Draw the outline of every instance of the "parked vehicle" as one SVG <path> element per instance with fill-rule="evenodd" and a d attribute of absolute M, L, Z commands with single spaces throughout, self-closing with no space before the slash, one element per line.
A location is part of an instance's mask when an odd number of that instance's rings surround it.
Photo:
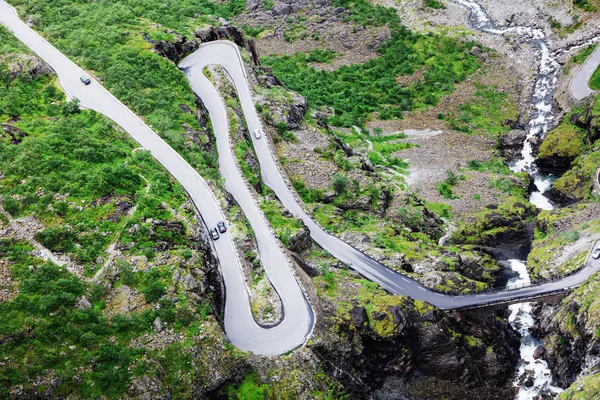
<path fill-rule="evenodd" d="M 220 233 L 224 233 L 228 230 L 227 229 L 226 225 L 224 221 L 220 221 L 217 223 L 217 227 Z"/>
<path fill-rule="evenodd" d="M 220 236 L 216 228 L 211 228 L 210 231 L 210 235 L 213 241 L 214 240 L 218 240 Z"/>
<path fill-rule="evenodd" d="M 600 257 L 600 247 L 598 247 L 594 249 L 592 253 L 592 258 L 595 259 L 599 259 Z"/>
<path fill-rule="evenodd" d="M 91 82 L 90 78 L 84 75 L 80 77 L 81 82 L 85 84 L 85 85 L 89 85 Z"/>
<path fill-rule="evenodd" d="M 260 139 L 263 135 L 264 133 L 262 129 L 255 129 L 254 131 L 254 135 L 256 139 Z"/>

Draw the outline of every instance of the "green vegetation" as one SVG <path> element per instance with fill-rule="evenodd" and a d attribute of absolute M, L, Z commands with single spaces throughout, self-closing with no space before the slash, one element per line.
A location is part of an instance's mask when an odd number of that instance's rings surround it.
<path fill-rule="evenodd" d="M 235 385 L 228 387 L 227 392 L 228 396 L 233 399 L 234 398 L 240 400 L 263 400 L 266 398 L 270 398 L 272 394 L 272 390 L 269 385 L 260 382 L 258 375 L 251 373 L 245 377 L 243 381 L 239 385 Z"/>
<path fill-rule="evenodd" d="M 600 231 L 600 222 L 596 220 L 582 221 L 580 215 L 587 215 L 589 209 L 595 205 L 590 203 L 572 206 L 550 211 L 543 211 L 537 216 L 536 221 L 535 239 L 532 245 L 532 249 L 529 255 L 527 264 L 533 277 L 546 279 L 550 277 L 563 276 L 581 267 L 585 260 L 596 236 Z M 556 254 L 564 254 L 568 251 L 569 257 L 556 258 Z M 561 227 L 570 227 L 569 230 L 560 230 Z"/>
<path fill-rule="evenodd" d="M 572 57 L 572 61 L 577 64 L 583 64 L 592 53 L 597 48 L 598 44 L 591 44 L 582 49 L 579 53 Z"/>
<path fill-rule="evenodd" d="M 540 147 L 539 152 L 539 157 L 552 157 L 554 156 L 566 158 L 574 158 L 582 154 L 585 148 L 584 139 L 586 134 L 585 130 L 569 123 L 567 118 L 556 128 L 550 131 Z"/>
<path fill-rule="evenodd" d="M 295 233 L 302 228 L 302 222 L 298 219 L 284 216 L 282 208 L 278 202 L 274 200 L 267 200 L 260 203 L 261 210 L 262 210 L 281 241 L 287 247 L 289 238 Z"/>
<path fill-rule="evenodd" d="M 573 5 L 585 11 L 589 12 L 593 12 L 597 11 L 597 8 L 587 0 L 573 0 Z"/>
<path fill-rule="evenodd" d="M 600 374 L 597 373 L 579 377 L 565 392 L 561 393 L 558 397 L 559 400 L 586 400 L 600 397 Z"/>
<path fill-rule="evenodd" d="M 503 122 L 507 119 L 516 119 L 518 115 L 518 109 L 515 103 L 507 100 L 508 94 L 500 91 L 494 87 L 490 87 L 478 85 L 472 101 L 462 104 L 458 108 L 458 113 L 452 113 L 447 118 L 452 129 L 466 133 L 473 133 L 497 135 L 506 132 L 511 128 Z"/>
<path fill-rule="evenodd" d="M 0 169 L 6 177 L 0 181 L 1 205 L 15 217 L 33 214 L 47 226 L 35 234 L 36 239 L 53 251 L 73 254 L 76 261 L 89 267 L 88 272 L 93 272 L 93 263 L 104 251 L 109 244 L 119 238 L 123 240 L 132 236 L 127 231 L 135 224 L 143 225 L 135 235 L 135 245 L 130 249 L 132 253 L 140 252 L 151 257 L 159 241 L 182 247 L 186 237 L 157 227 L 150 236 L 150 227 L 144 221 L 151 217 L 169 220 L 173 218 L 167 210 L 157 212 L 156 208 L 162 201 L 177 208 L 186 198 L 182 187 L 172 185 L 171 178 L 145 151 L 131 152 L 136 145 L 121 133 L 117 132 L 110 121 L 95 113 L 71 108 L 74 102 L 66 102 L 51 76 L 40 76 L 33 79 L 27 75 L 17 75 L 0 88 L 0 120 L 18 119 L 12 126 L 22 132 L 21 144 L 17 144 L 9 137 L 0 137 Z M 126 219 L 116 211 L 116 203 L 120 201 L 140 203 L 137 211 Z M 143 188 L 150 184 L 148 192 Z"/>
<path fill-rule="evenodd" d="M 444 9 L 446 8 L 444 4 L 439 0 L 423 0 L 423 3 L 425 7 L 427 7 L 435 9 Z"/>
<path fill-rule="evenodd" d="M 454 195 L 453 191 L 453 187 L 457 184 L 459 180 L 463 180 L 466 178 L 462 175 L 457 175 L 451 170 L 446 170 L 446 177 L 444 181 L 439 183 L 436 185 L 439 192 L 444 198 L 449 199 L 457 199 L 458 197 Z"/>
<path fill-rule="evenodd" d="M 467 166 L 469 170 L 477 171 L 482 172 L 490 172 L 498 174 L 511 174 L 509 167 L 505 164 L 504 160 L 500 158 L 494 158 L 489 160 L 484 161 L 472 160 L 468 161 Z"/>
<path fill-rule="evenodd" d="M 339 194 L 341 194 L 345 192 L 348 184 L 348 180 L 347 176 L 344 175 L 339 173 L 335 173 L 333 179 L 333 187 L 335 191 Z"/>
<path fill-rule="evenodd" d="M 26 51 L 26 47 L 19 41 L 15 39 L 13 35 L 2 25 L 0 25 L 0 61 L 5 62 L 6 60 L 2 59 L 7 55 L 17 53 L 21 53 Z"/>
<path fill-rule="evenodd" d="M 8 397 L 7 388 L 19 384 L 29 389 L 31 382 L 52 370 L 60 378 L 53 393 L 59 396 L 71 393 L 75 387 L 78 395 L 84 398 L 97 398 L 102 395 L 108 398 L 124 397 L 132 376 L 143 374 L 149 369 L 149 364 L 136 362 L 144 354 L 144 349 L 128 346 L 131 340 L 151 331 L 153 320 L 158 316 L 169 322 L 182 319 L 188 322 L 178 325 L 183 327 L 192 321 L 181 317 L 189 310 L 181 305 L 176 307 L 172 304 L 161 303 L 161 308 L 123 315 L 119 314 L 108 320 L 103 313 L 105 306 L 105 291 L 98 292 L 98 286 L 87 284 L 62 268 L 30 256 L 31 247 L 26 243 L 2 239 L 0 243 L 0 256 L 12 262 L 12 275 L 19 282 L 19 294 L 15 299 L 0 304 L 0 314 L 4 320 L 0 327 L 0 336 L 3 340 L 0 346 L 0 355 L 5 362 L 0 374 L 0 397 Z M 78 298 L 84 294 L 94 301 L 93 307 L 81 309 L 74 307 Z M 159 350 L 156 355 L 158 362 L 163 362 Z M 156 357 L 151 352 L 146 355 Z M 170 370 L 169 374 L 179 373 Z"/>
<path fill-rule="evenodd" d="M 591 89 L 596 90 L 600 90 L 600 68 L 597 68 L 592 75 L 589 81 L 589 85 Z"/>
<path fill-rule="evenodd" d="M 204 178 L 218 180 L 215 155 L 208 152 L 198 144 L 185 140 L 184 125 L 202 132 L 194 113 L 184 112 L 181 104 L 194 111 L 196 101 L 185 77 L 172 62 L 153 53 L 141 36 L 141 32 L 147 32 L 151 38 L 162 38 L 163 31 L 175 30 L 183 34 L 190 34 L 199 26 L 218 22 L 217 17 L 231 18 L 244 10 L 244 0 L 235 0 L 221 3 L 208 0 L 182 0 L 169 5 L 169 12 L 165 12 L 165 2 L 160 0 L 139 1 L 129 0 L 114 2 L 91 2 L 84 0 L 69 1 L 13 0 L 12 4 L 54 45 L 80 65 L 101 78 L 105 87 L 140 116 L 194 167 Z"/>
<path fill-rule="evenodd" d="M 450 92 L 455 84 L 462 81 L 479 67 L 477 58 L 469 54 L 473 42 L 463 43 L 443 36 L 415 34 L 399 24 L 399 20 L 395 10 L 371 5 L 367 0 L 355 1 L 337 0 L 336 4 L 346 7 L 352 6 L 352 13 L 349 19 L 361 25 L 380 25 L 387 23 L 392 29 L 392 37 L 378 49 L 380 56 L 365 63 L 343 66 L 333 71 L 316 70 L 309 62 L 326 62 L 333 54 L 314 51 L 308 54 L 298 53 L 294 55 L 263 57 L 263 62 L 271 67 L 276 75 L 289 87 L 307 97 L 313 106 L 333 106 L 336 114 L 329 119 L 332 124 L 338 126 L 363 125 L 375 112 L 380 119 L 401 118 L 405 111 L 437 104 L 441 96 Z M 406 88 L 399 85 L 396 78 L 413 74 L 422 70 L 423 77 Z"/>
<path fill-rule="evenodd" d="M 399 20 L 395 9 L 372 4 L 369 0 L 334 0 L 333 3 L 335 7 L 343 7 L 351 12 L 350 16 L 346 17 L 344 22 L 352 22 L 357 25 L 362 26 L 382 26 L 388 24 L 395 27 L 398 24 Z"/>

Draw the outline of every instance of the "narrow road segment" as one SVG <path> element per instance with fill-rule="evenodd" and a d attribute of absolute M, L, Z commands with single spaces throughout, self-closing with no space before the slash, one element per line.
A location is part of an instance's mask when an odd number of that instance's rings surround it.
<path fill-rule="evenodd" d="M 223 66 L 235 84 L 249 130 L 260 129 L 261 125 L 253 103 L 241 55 L 236 45 L 225 40 L 202 45 L 197 51 L 183 60 L 180 65 L 185 72 L 194 91 L 201 97 L 209 112 L 217 140 L 220 171 L 227 187 L 239 203 L 255 231 L 262 263 L 269 279 L 280 296 L 285 316 L 278 325 L 268 328 L 259 326 L 252 316 L 247 288 L 234 244 L 227 233 L 214 243 L 226 289 L 225 330 L 231 342 L 240 349 L 266 355 L 282 354 L 304 343 L 312 331 L 314 323 L 313 312 L 291 271 L 278 241 L 274 238 L 264 217 L 253 200 L 238 169 L 229 144 L 229 131 L 227 113 L 218 92 L 202 72 L 205 66 L 213 64 Z M 58 75 L 61 86 L 70 98 L 78 98 L 83 106 L 103 114 L 118 124 L 135 140 L 152 154 L 184 187 L 208 226 L 213 227 L 220 220 L 227 220 L 217 200 L 204 180 L 185 160 L 129 109 L 94 80 L 87 87 L 78 80 L 85 72 L 20 20 L 15 10 L 4 1 L 0 0 L 0 21 L 20 40 L 51 66 Z M 574 274 L 561 280 L 511 291 L 501 291 L 476 295 L 452 296 L 431 291 L 416 281 L 384 266 L 342 240 L 326 232 L 303 210 L 282 175 L 265 138 L 257 139 L 251 136 L 260 163 L 263 180 L 276 194 L 284 206 L 294 215 L 302 219 L 309 229 L 313 240 L 341 261 L 392 293 L 426 301 L 442 309 L 454 309 L 466 306 L 492 303 L 526 296 L 539 295 L 561 289 L 576 287 L 600 268 L 600 261 L 588 258 L 584 267 Z"/>
<path fill-rule="evenodd" d="M 600 64 L 600 45 L 598 45 L 594 51 L 580 68 L 570 82 L 570 93 L 578 102 L 597 92 L 589 88 L 589 80 L 594 72 Z"/>

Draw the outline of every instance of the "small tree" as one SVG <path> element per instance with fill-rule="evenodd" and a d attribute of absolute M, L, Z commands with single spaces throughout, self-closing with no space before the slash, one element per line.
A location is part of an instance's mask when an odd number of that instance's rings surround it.
<path fill-rule="evenodd" d="M 337 173 L 333 175 L 333 187 L 335 191 L 339 194 L 340 194 L 344 193 L 347 187 L 348 183 L 348 179 L 345 175 Z"/>
<path fill-rule="evenodd" d="M 63 104 L 62 113 L 65 117 L 66 116 L 78 113 L 80 110 L 80 101 L 78 98 L 74 98 L 74 99 Z"/>

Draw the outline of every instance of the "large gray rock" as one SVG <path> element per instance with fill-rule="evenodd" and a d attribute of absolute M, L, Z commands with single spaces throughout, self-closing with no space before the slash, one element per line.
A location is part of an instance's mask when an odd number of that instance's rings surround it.
<path fill-rule="evenodd" d="M 526 131 L 519 129 L 513 129 L 501 138 L 500 145 L 500 151 L 502 155 L 506 160 L 510 162 L 520 158 L 523 147 L 526 137 Z"/>
<path fill-rule="evenodd" d="M 83 296 L 77 301 L 76 306 L 76 308 L 83 309 L 87 309 L 92 307 L 92 305 L 90 301 L 84 296 Z"/>
<path fill-rule="evenodd" d="M 310 231 L 305 227 L 304 227 L 298 231 L 294 234 L 288 239 L 288 246 L 289 250 L 300 253 L 310 248 L 312 244 L 312 240 L 310 235 Z"/>
<path fill-rule="evenodd" d="M 198 284 L 194 278 L 191 274 L 189 274 L 181 278 L 180 282 L 185 289 L 189 291 L 191 291 L 197 288 Z"/>
<path fill-rule="evenodd" d="M 277 16 L 282 16 L 291 14 L 293 11 L 293 9 L 291 5 L 279 2 L 272 7 L 271 11 L 272 15 Z"/>
<path fill-rule="evenodd" d="M 153 322 L 153 326 L 156 333 L 160 333 L 161 332 L 163 328 L 161 319 L 158 316 Z"/>
<path fill-rule="evenodd" d="M 259 6 L 260 4 L 260 0 L 246 0 L 245 6 L 248 11 L 252 11 L 256 10 Z"/>

